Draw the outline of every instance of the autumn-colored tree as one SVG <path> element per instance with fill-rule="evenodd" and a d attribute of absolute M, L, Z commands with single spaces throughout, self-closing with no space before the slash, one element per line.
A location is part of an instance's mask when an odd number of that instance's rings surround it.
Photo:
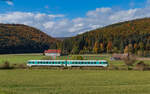
<path fill-rule="evenodd" d="M 130 53 L 133 53 L 133 48 L 132 44 L 129 44 L 128 47 Z"/>
<path fill-rule="evenodd" d="M 79 49 L 76 45 L 72 50 L 72 54 L 79 54 Z"/>
<path fill-rule="evenodd" d="M 144 43 L 142 42 L 140 42 L 139 45 L 140 50 L 143 51 L 144 51 Z"/>
<path fill-rule="evenodd" d="M 118 53 L 118 51 L 119 51 L 117 47 L 113 47 L 113 53 Z"/>
<path fill-rule="evenodd" d="M 134 53 L 138 54 L 137 53 L 138 49 L 138 46 L 136 42 L 134 45 Z"/>
<path fill-rule="evenodd" d="M 129 47 L 127 46 L 125 46 L 124 52 L 126 55 L 129 51 Z"/>
<path fill-rule="evenodd" d="M 112 42 L 110 40 L 107 45 L 107 53 L 111 53 L 112 51 Z"/>
<path fill-rule="evenodd" d="M 100 52 L 104 52 L 104 44 L 102 43 L 100 43 Z"/>
<path fill-rule="evenodd" d="M 148 41 L 146 44 L 146 50 L 150 50 L 150 43 Z"/>
<path fill-rule="evenodd" d="M 94 53 L 97 53 L 95 54 L 99 53 L 99 43 L 97 42 L 95 42 L 95 44 L 93 48 Z"/>

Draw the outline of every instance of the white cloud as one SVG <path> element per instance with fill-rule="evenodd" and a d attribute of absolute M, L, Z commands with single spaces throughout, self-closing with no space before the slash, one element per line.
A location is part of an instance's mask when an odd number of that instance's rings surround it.
<path fill-rule="evenodd" d="M 12 23 L 23 24 L 35 27 L 41 30 L 50 35 L 55 37 L 72 36 L 79 34 L 81 34 L 89 30 L 92 30 L 101 27 L 119 22 L 121 22 L 135 19 L 140 18 L 146 17 L 150 17 L 150 8 L 147 6 L 144 7 L 146 8 L 139 8 L 124 10 L 116 10 L 108 7 L 102 8 L 96 8 L 95 10 L 89 11 L 86 13 L 85 17 L 78 17 L 74 19 L 70 19 L 72 20 L 66 18 L 65 15 L 59 14 L 58 15 L 41 13 L 22 12 L 14 12 L 10 13 L 0 14 L 0 23 Z"/>
<path fill-rule="evenodd" d="M 15 4 L 11 1 L 6 1 L 7 4 L 13 6 Z"/>

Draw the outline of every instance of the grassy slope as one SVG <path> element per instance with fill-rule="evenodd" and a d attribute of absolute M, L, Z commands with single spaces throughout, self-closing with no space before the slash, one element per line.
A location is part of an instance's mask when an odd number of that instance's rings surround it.
<path fill-rule="evenodd" d="M 149 88 L 150 86 L 150 78 L 149 71 L 144 71 L 146 72 L 140 71 L 97 71 L 89 70 L 91 71 L 71 70 L 73 71 L 67 70 L 17 70 L 1 70 L 0 73 L 0 92 L 3 94 L 149 94 L 150 90 Z"/>

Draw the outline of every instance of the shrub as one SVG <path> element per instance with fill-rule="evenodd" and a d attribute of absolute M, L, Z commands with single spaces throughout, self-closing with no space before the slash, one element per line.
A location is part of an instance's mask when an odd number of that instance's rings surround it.
<path fill-rule="evenodd" d="M 5 61 L 1 68 L 4 69 L 12 69 L 12 67 L 11 67 L 9 62 L 7 61 Z"/>
<path fill-rule="evenodd" d="M 128 70 L 132 69 L 129 67 L 133 66 L 133 65 L 136 61 L 136 57 L 133 55 L 128 55 L 127 57 L 123 59 L 125 64 L 128 68 Z"/>
<path fill-rule="evenodd" d="M 13 68 L 17 68 L 17 64 L 13 64 L 12 66 Z"/>
<path fill-rule="evenodd" d="M 148 64 L 147 66 L 143 61 L 139 61 L 141 62 L 137 63 L 134 69 L 135 70 L 139 70 L 143 71 L 144 70 L 148 70 L 149 68 Z"/>
<path fill-rule="evenodd" d="M 72 56 L 72 60 L 83 60 L 83 57 L 81 56 Z"/>
<path fill-rule="evenodd" d="M 23 64 L 19 64 L 18 68 L 23 69 L 27 68 L 25 67 L 27 66 Z"/>
<path fill-rule="evenodd" d="M 119 68 L 118 67 L 113 65 L 114 64 L 110 64 L 108 68 L 108 70 L 118 70 Z"/>

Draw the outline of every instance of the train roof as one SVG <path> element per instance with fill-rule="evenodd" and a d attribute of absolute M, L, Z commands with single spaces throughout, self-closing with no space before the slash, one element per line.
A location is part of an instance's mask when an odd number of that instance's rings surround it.
<path fill-rule="evenodd" d="M 79 61 L 86 62 L 88 61 L 93 62 L 99 61 L 108 62 L 106 60 L 28 60 L 31 61 L 72 61 L 81 62 Z"/>
<path fill-rule="evenodd" d="M 31 61 L 67 61 L 65 60 L 28 60 Z"/>
<path fill-rule="evenodd" d="M 81 61 L 85 62 L 89 61 L 93 62 L 98 61 L 104 61 L 105 62 L 107 60 L 66 60 L 69 61 L 77 61 L 77 62 Z"/>

